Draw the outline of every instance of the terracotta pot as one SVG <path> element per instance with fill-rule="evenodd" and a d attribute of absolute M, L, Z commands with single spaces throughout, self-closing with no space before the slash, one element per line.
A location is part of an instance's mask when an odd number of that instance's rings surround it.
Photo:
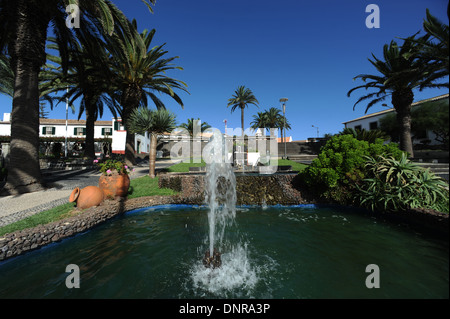
<path fill-rule="evenodd" d="M 69 202 L 76 202 L 76 207 L 83 209 L 88 208 L 94 206 L 98 206 L 104 199 L 104 193 L 99 187 L 95 186 L 88 186 L 80 190 L 78 187 L 73 190 L 69 198 Z"/>
<path fill-rule="evenodd" d="M 103 192 L 105 196 L 110 198 L 121 197 L 126 197 L 127 195 L 130 184 L 130 180 L 128 174 L 118 174 L 117 173 L 110 175 L 101 175 L 99 179 L 99 187 Z"/>

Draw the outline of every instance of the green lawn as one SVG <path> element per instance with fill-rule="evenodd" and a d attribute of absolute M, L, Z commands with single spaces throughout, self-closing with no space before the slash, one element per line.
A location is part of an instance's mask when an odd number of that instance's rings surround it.
<path fill-rule="evenodd" d="M 193 162 L 192 158 L 189 162 L 182 162 L 171 166 L 163 170 L 165 172 L 189 172 L 189 167 L 204 167 L 206 164 L 202 158 L 200 163 L 193 163 Z"/>
<path fill-rule="evenodd" d="M 202 159 L 201 163 L 192 163 L 192 159 L 190 162 L 184 162 L 176 164 L 164 170 L 166 172 L 189 172 L 189 167 L 202 167 L 206 165 L 206 164 Z M 307 165 L 305 164 L 298 163 L 291 160 L 282 159 L 278 159 L 278 165 L 281 166 L 289 165 L 292 166 L 292 170 L 297 171 L 301 171 L 307 167 Z M 274 164 L 273 160 L 270 164 Z"/>
<path fill-rule="evenodd" d="M 299 171 L 299 172 L 305 169 L 308 165 L 306 164 L 298 163 L 291 160 L 283 159 L 278 159 L 278 166 L 283 166 L 288 165 L 292 166 L 292 170 L 295 171 Z"/>
<path fill-rule="evenodd" d="M 139 178 L 133 179 L 130 182 L 130 187 L 129 192 L 127 198 L 131 199 L 132 198 L 142 197 L 146 196 L 165 195 L 173 195 L 177 193 L 170 189 L 161 188 L 161 190 L 158 186 L 158 177 L 153 178 L 153 179 L 148 176 L 144 176 Z"/>
<path fill-rule="evenodd" d="M 0 228 L 0 236 L 6 233 L 15 232 L 13 231 L 29 228 L 59 220 L 64 218 L 69 215 L 67 214 L 74 209 L 74 203 L 67 203 L 37 214 L 31 216 L 11 224 L 1 227 Z"/>

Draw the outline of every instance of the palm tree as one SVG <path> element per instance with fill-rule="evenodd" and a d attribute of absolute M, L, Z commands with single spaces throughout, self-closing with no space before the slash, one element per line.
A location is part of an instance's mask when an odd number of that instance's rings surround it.
<path fill-rule="evenodd" d="M 14 94 L 14 73 L 11 67 L 10 62 L 10 58 L 7 56 L 1 53 L 0 58 L 0 94 L 4 94 L 9 96 L 12 98 Z"/>
<path fill-rule="evenodd" d="M 274 128 L 283 130 L 283 128 L 289 129 L 291 128 L 290 124 L 286 119 L 286 123 L 284 117 L 281 113 L 280 109 L 273 107 L 263 112 L 258 112 L 257 115 L 253 115 L 254 120 L 250 123 L 252 124 L 251 128 L 255 130 L 259 128 L 266 128 L 272 135 L 272 130 L 269 128 Z"/>
<path fill-rule="evenodd" d="M 287 130 L 292 128 L 291 127 L 289 121 L 281 114 L 281 110 L 273 107 L 266 111 L 266 127 L 280 129 L 281 133 L 281 136 L 283 136 L 283 130 Z"/>
<path fill-rule="evenodd" d="M 358 99 L 353 108 L 359 103 L 365 100 L 370 100 L 366 107 L 365 113 L 375 104 L 382 101 L 391 95 L 391 100 L 397 115 L 397 122 L 401 132 L 400 141 L 400 149 L 409 153 L 413 158 L 413 150 L 411 136 L 411 105 L 414 99 L 413 89 L 419 88 L 424 84 L 427 73 L 425 66 L 416 59 L 414 55 L 419 49 L 419 45 L 414 42 L 414 36 L 406 39 L 401 47 L 393 40 L 389 45 L 384 45 L 383 52 L 384 61 L 378 59 L 372 54 L 374 60 L 368 59 L 381 75 L 360 74 L 353 79 L 359 78 L 366 83 L 350 90 L 347 94 L 350 98 L 351 93 L 358 89 L 375 89 L 376 91 L 363 96 Z"/>
<path fill-rule="evenodd" d="M 0 53 L 7 53 L 11 58 L 11 65 L 15 76 L 13 106 L 11 116 L 11 145 L 9 179 L 3 190 L 8 193 L 20 193 L 43 189 L 39 163 L 39 71 L 46 61 L 45 46 L 49 24 L 51 25 L 57 41 L 64 66 L 68 60 L 69 44 L 75 36 L 75 29 L 67 27 L 66 22 L 67 15 L 66 8 L 69 4 L 77 4 L 81 12 L 79 16 L 80 22 L 80 29 L 90 25 L 89 21 L 96 20 L 101 21 L 101 27 L 95 31 L 105 35 L 112 33 L 115 27 L 122 27 L 126 25 L 127 20 L 123 13 L 113 4 L 108 0 L 50 0 L 46 1 L 30 0 L 0 0 Z M 154 4 L 154 0 L 145 0 L 146 5 L 151 9 L 149 1 Z M 98 36 L 93 32 L 93 36 Z"/>
<path fill-rule="evenodd" d="M 370 143 L 375 143 L 377 139 L 381 139 L 385 141 L 389 139 L 389 137 L 384 131 L 378 130 L 370 130 L 368 131 L 364 129 L 360 130 L 352 128 L 345 128 L 338 134 L 341 135 L 350 135 L 354 137 L 355 139 L 360 140 L 366 141 Z"/>
<path fill-rule="evenodd" d="M 425 87 L 449 88 L 449 83 L 435 83 L 435 81 L 443 78 L 449 75 L 449 26 L 442 23 L 430 13 L 428 9 L 426 11 L 426 20 L 424 20 L 423 27 L 426 32 L 426 35 L 418 39 L 417 43 L 421 46 L 421 50 L 417 52 L 416 56 L 420 62 L 426 65 L 429 73 L 421 87 L 421 89 Z"/>
<path fill-rule="evenodd" d="M 103 116 L 104 105 L 107 105 L 113 116 L 117 118 L 116 106 L 109 97 L 110 89 L 109 82 L 111 74 L 107 60 L 108 56 L 101 43 L 98 39 L 86 39 L 81 43 L 75 42 L 70 53 L 71 58 L 68 64 L 68 72 L 63 72 L 61 64 L 61 57 L 49 56 L 49 60 L 53 62 L 56 66 L 50 66 L 43 74 L 44 79 L 41 86 L 46 87 L 46 94 L 67 90 L 67 92 L 57 100 L 60 102 L 70 98 L 69 102 L 72 106 L 74 101 L 81 97 L 78 117 L 78 121 L 84 112 L 86 116 L 86 123 L 85 156 L 91 158 L 95 158 L 95 149 L 94 134 L 95 122 L 98 118 Z M 55 49 L 55 40 L 50 37 L 48 48 Z"/>
<path fill-rule="evenodd" d="M 242 138 L 244 135 L 244 110 L 247 105 L 252 104 L 258 107 L 259 102 L 258 101 L 251 90 L 249 88 L 245 88 L 245 86 L 239 86 L 235 91 L 234 95 L 229 99 L 228 98 L 228 103 L 227 107 L 232 107 L 230 112 L 234 112 L 237 108 L 241 108 L 241 118 Z"/>
<path fill-rule="evenodd" d="M 253 121 L 249 124 L 251 125 L 250 128 L 256 131 L 257 130 L 260 128 L 267 128 L 266 121 L 265 112 L 257 112 L 257 114 L 252 116 L 253 117 Z"/>
<path fill-rule="evenodd" d="M 128 165 L 135 165 L 134 146 L 134 135 L 128 132 L 128 120 L 132 112 L 140 106 L 148 106 L 148 96 L 153 102 L 157 109 L 164 109 L 165 105 L 155 93 L 162 93 L 172 97 L 183 109 L 184 105 L 180 97 L 173 90 L 178 89 L 187 92 L 185 83 L 181 81 L 167 76 L 165 72 L 173 70 L 182 70 L 182 67 L 174 66 L 171 62 L 179 57 L 164 58 L 168 51 L 164 50 L 164 44 L 150 48 L 155 32 L 155 28 L 151 31 L 145 30 L 141 33 L 131 37 L 123 32 L 118 32 L 109 39 L 107 39 L 107 49 L 111 55 L 110 61 L 113 73 L 112 84 L 115 89 L 115 100 L 121 105 L 122 121 L 127 131 L 125 155 L 125 159 Z M 137 24 L 134 19 L 132 23 L 134 29 L 137 31 Z"/>
<path fill-rule="evenodd" d="M 200 122 L 200 117 L 199 119 L 198 117 L 196 121 L 194 118 L 189 118 L 186 123 L 183 123 L 178 126 L 186 129 L 189 133 L 192 138 L 194 135 L 194 128 L 196 125 L 200 125 L 199 129 L 201 134 L 209 128 L 212 126 L 207 123 L 208 122 Z M 201 123 L 199 124 L 198 124 L 199 122 Z"/>
<path fill-rule="evenodd" d="M 151 178 L 155 178 L 156 149 L 157 145 L 157 138 L 158 134 L 169 133 L 176 127 L 175 114 L 165 109 L 158 109 L 153 111 L 145 107 L 139 107 L 131 111 L 128 123 L 128 128 L 130 132 L 142 134 L 148 132 L 150 136 L 151 146 L 150 144 L 149 165 L 149 175 Z"/>

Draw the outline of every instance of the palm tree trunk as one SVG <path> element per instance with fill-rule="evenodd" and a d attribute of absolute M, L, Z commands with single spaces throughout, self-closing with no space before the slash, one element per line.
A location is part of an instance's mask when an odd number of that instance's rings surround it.
<path fill-rule="evenodd" d="M 149 164 L 149 174 L 150 178 L 155 178 L 156 174 L 155 175 L 156 161 L 156 157 L 157 139 L 157 135 L 158 134 L 149 132 L 151 140 L 150 139 L 150 143 Z"/>
<path fill-rule="evenodd" d="M 95 120 L 95 116 L 93 110 L 94 106 L 90 105 L 86 105 L 85 113 L 86 115 L 86 130 L 85 147 L 85 151 L 84 156 L 88 157 L 92 159 L 95 158 L 95 144 L 94 140 Z M 92 103 L 87 101 L 86 101 L 86 103 Z"/>
<path fill-rule="evenodd" d="M 411 135 L 411 105 L 413 101 L 414 97 L 412 90 L 407 89 L 405 90 L 397 91 L 393 92 L 392 97 L 392 103 L 396 111 L 396 115 L 397 121 L 400 131 L 400 149 L 408 153 L 410 158 L 414 158 L 414 154 Z"/>
<path fill-rule="evenodd" d="M 122 119 L 122 123 L 125 128 L 126 132 L 125 151 L 125 162 L 128 166 L 132 166 L 136 165 L 135 157 L 134 152 L 134 134 L 130 133 L 128 129 L 127 130 L 128 123 L 128 119 L 130 115 L 131 111 L 132 110 L 128 107 L 123 106 Z"/>
<path fill-rule="evenodd" d="M 244 107 L 241 107 L 241 123 L 242 133 L 242 137 L 244 137 Z"/>
<path fill-rule="evenodd" d="M 128 86 L 123 93 L 122 103 L 123 109 L 122 120 L 126 130 L 127 130 L 126 138 L 125 153 L 125 161 L 128 166 L 132 166 L 136 165 L 135 152 L 135 134 L 130 133 L 127 126 L 128 119 L 132 111 L 138 107 L 142 97 L 142 93 L 140 89 L 132 86 Z"/>
<path fill-rule="evenodd" d="M 39 10 L 35 1 L 16 0 L 15 6 L 17 36 L 10 45 L 12 68 L 15 74 L 14 93 L 11 120 L 11 145 L 8 181 L 4 188 L 4 193 L 15 194 L 35 191 L 44 189 L 39 163 L 39 82 L 38 78 L 40 67 L 46 62 L 45 47 L 47 28 L 49 21 Z"/>
<path fill-rule="evenodd" d="M 243 147 L 244 155 L 244 164 L 243 162 L 244 168 L 247 165 L 248 161 L 248 155 L 246 147 L 247 144 L 245 143 L 244 130 L 244 107 L 241 107 L 241 118 L 242 136 L 242 140 L 244 144 L 244 149 Z"/>

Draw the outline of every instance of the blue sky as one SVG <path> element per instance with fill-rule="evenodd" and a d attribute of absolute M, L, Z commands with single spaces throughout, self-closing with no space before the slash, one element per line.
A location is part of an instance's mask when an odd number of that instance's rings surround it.
<path fill-rule="evenodd" d="M 231 113 L 226 103 L 239 85 L 244 85 L 252 90 L 259 102 L 259 108 L 251 105 L 245 111 L 245 127 L 249 126 L 253 115 L 271 107 L 280 107 L 279 98 L 288 97 L 286 115 L 293 129 L 288 133 L 295 141 L 317 136 L 317 126 L 321 136 L 326 133 L 337 133 L 343 129 L 343 122 L 364 115 L 365 104 L 359 104 L 353 112 L 353 104 L 365 91 L 355 91 L 349 99 L 347 91 L 362 83 L 352 78 L 361 73 L 377 73 L 368 61 L 372 53 L 381 58 L 383 45 L 398 37 L 407 37 L 422 29 L 422 24 L 427 7 L 438 18 L 447 24 L 447 0 L 376 0 L 364 1 L 358 0 L 328 1 L 279 0 L 275 1 L 257 0 L 158 0 L 152 15 L 140 0 L 112 0 L 130 19 L 137 18 L 139 30 L 156 28 L 155 45 L 165 43 L 170 56 L 179 56 L 175 63 L 185 69 L 167 74 L 187 83 L 189 93 L 179 92 L 185 106 L 184 110 L 170 98 L 162 97 L 166 107 L 176 113 L 178 122 L 185 122 L 189 117 L 199 118 L 214 127 L 224 130 L 223 120 L 227 119 L 229 128 L 240 128 L 240 112 Z M 366 6 L 372 3 L 377 4 L 380 10 L 380 28 L 367 28 L 365 24 L 366 17 L 370 14 L 365 12 Z M 427 89 L 421 92 L 415 91 L 415 101 L 447 93 L 449 91 Z M 65 107 L 61 104 L 49 113 L 51 118 L 65 118 Z M 1 95 L 0 102 L 2 113 L 11 111 L 11 100 Z M 380 104 L 371 108 L 370 113 L 385 109 Z M 111 115 L 106 111 L 102 119 L 110 120 Z M 75 119 L 78 114 L 69 114 L 69 118 Z"/>

